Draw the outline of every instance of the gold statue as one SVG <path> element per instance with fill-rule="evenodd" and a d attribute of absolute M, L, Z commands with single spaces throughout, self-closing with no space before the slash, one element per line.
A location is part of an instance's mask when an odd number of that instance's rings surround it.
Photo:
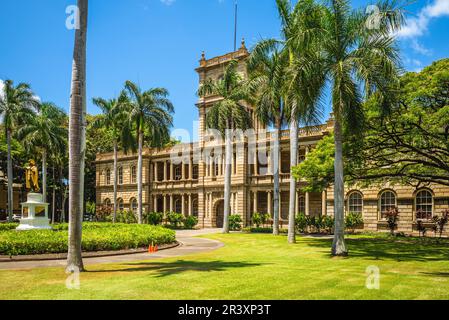
<path fill-rule="evenodd" d="M 25 174 L 26 186 L 27 191 L 39 192 L 40 190 L 38 183 L 38 169 L 34 160 L 32 159 L 30 160 L 29 161 L 29 165 L 25 168 L 26 170 Z"/>

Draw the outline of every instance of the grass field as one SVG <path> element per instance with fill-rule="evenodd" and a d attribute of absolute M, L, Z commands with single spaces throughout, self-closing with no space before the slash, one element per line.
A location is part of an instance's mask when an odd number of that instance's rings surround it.
<path fill-rule="evenodd" d="M 432 240 L 407 239 L 403 238 L 391 239 L 384 236 L 352 236 L 348 241 L 351 255 L 347 258 L 331 258 L 329 254 L 331 239 L 300 238 L 296 245 L 287 245 L 285 236 L 275 237 L 270 235 L 232 234 L 206 236 L 226 243 L 225 247 L 216 251 L 173 259 L 154 260 L 147 262 L 89 266 L 88 272 L 81 274 L 81 290 L 68 290 L 65 285 L 66 277 L 63 269 L 41 269 L 17 271 L 0 271 L 0 299 L 274 299 L 449 299 L 449 241 L 438 243 Z M 367 277 L 366 268 L 370 266 L 377 266 L 381 271 L 380 290 L 368 290 L 365 285 Z"/>

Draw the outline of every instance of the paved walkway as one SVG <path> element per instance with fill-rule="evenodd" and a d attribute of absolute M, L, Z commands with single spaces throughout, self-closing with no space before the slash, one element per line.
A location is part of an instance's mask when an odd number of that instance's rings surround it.
<path fill-rule="evenodd" d="M 198 238 L 195 236 L 212 234 L 221 232 L 221 229 L 203 229 L 201 230 L 186 230 L 176 231 L 177 240 L 181 245 L 175 248 L 164 250 L 154 254 L 144 253 L 107 257 L 89 258 L 84 258 L 83 261 L 85 265 L 130 262 L 183 256 L 191 254 L 201 253 L 215 250 L 224 246 L 224 244 L 218 241 L 202 238 Z M 29 269 L 49 267 L 65 267 L 65 260 L 50 260 L 48 261 L 34 261 L 12 262 L 4 262 L 0 263 L 0 270 L 6 270 Z"/>

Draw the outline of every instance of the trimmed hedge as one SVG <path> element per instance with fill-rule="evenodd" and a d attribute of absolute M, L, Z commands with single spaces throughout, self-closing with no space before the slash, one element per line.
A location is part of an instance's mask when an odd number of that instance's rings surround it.
<path fill-rule="evenodd" d="M 5 231 L 11 230 L 15 230 L 19 225 L 18 223 L 0 223 L 0 232 Z"/>
<path fill-rule="evenodd" d="M 99 251 L 111 251 L 144 248 L 151 244 L 158 245 L 175 243 L 175 232 L 166 228 L 157 226 L 99 223 L 83 223 L 82 249 L 86 252 Z M 0 255 L 27 255 L 40 254 L 63 253 L 68 251 L 68 224 L 62 224 L 54 227 L 54 230 L 43 230 L 21 231 L 9 230 L 0 232 Z"/>

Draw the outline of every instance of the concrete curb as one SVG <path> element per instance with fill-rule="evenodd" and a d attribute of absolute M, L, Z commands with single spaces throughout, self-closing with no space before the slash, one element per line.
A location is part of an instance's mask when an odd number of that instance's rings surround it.
<path fill-rule="evenodd" d="M 11 257 L 7 256 L 0 256 L 0 263 L 24 262 L 43 261 L 63 260 L 67 259 L 67 253 L 62 253 L 60 254 L 50 254 L 36 255 L 14 256 Z M 144 253 L 148 252 L 148 248 L 143 248 L 139 249 L 135 249 L 115 251 L 91 252 L 83 252 L 83 258 L 91 258 L 108 257 L 119 256 Z M 158 250 L 161 251 L 170 249 L 182 246 L 181 242 L 177 241 L 176 243 L 159 246 Z"/>

